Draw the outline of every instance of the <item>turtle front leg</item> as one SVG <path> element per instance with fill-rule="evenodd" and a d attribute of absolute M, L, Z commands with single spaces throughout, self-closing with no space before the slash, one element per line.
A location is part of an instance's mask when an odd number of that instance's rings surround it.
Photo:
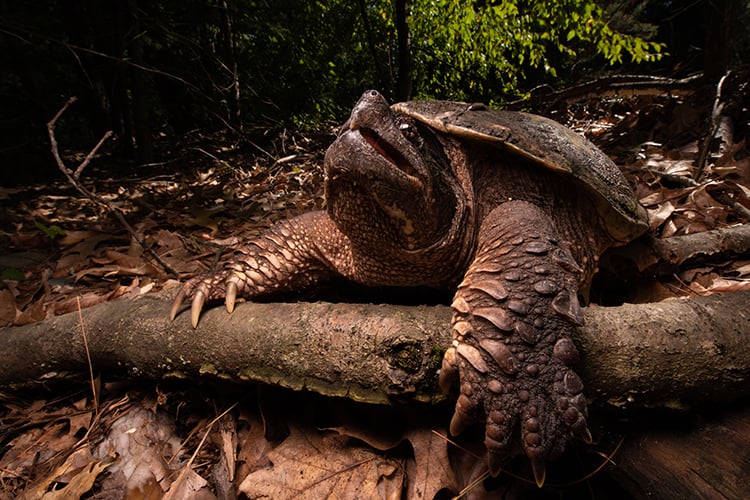
<path fill-rule="evenodd" d="M 191 299 L 191 324 L 196 327 L 204 304 L 208 301 L 224 298 L 228 312 L 232 313 L 238 295 L 250 298 L 274 292 L 302 290 L 335 274 L 334 270 L 345 272 L 351 267 L 350 248 L 348 242 L 325 212 L 317 211 L 279 222 L 270 228 L 257 239 L 248 243 L 237 249 L 234 256 L 221 267 L 193 278 L 185 283 L 173 302 L 170 316 L 173 321 L 185 300 Z"/>
<path fill-rule="evenodd" d="M 506 459 L 518 453 L 519 443 L 531 462 L 537 484 L 542 486 L 545 475 L 545 461 L 561 453 L 567 441 L 574 436 L 590 442 L 591 438 L 586 422 L 587 412 L 581 379 L 570 367 L 578 360 L 578 353 L 570 337 L 571 330 L 584 322 L 577 294 L 581 270 L 568 250 L 562 247 L 552 221 L 541 209 L 527 202 L 511 201 L 496 208 L 482 222 L 476 256 L 459 287 L 452 305 L 453 343 L 445 355 L 440 376 L 441 387 L 447 391 L 457 374 L 460 380 L 460 391 L 450 429 L 455 436 L 473 422 L 486 420 L 485 440 L 490 474 L 497 475 Z"/>

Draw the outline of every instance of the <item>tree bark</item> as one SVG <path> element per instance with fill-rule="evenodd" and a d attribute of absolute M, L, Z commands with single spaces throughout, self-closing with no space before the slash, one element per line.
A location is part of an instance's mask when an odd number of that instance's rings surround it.
<path fill-rule="evenodd" d="M 627 269 L 629 273 L 635 268 L 640 275 L 670 275 L 679 270 L 711 262 L 742 258 L 750 253 L 750 224 L 741 224 L 736 226 L 711 230 L 697 233 L 666 238 L 642 237 L 625 246 L 610 248 L 602 257 L 601 267 L 617 275 L 623 274 L 620 270 Z M 628 261 L 631 265 L 624 266 L 622 261 Z"/>
<path fill-rule="evenodd" d="M 94 370 L 155 378 L 211 376 L 234 381 L 257 381 L 375 403 L 387 403 L 396 400 L 438 401 L 444 398 L 437 386 L 437 373 L 444 348 L 450 344 L 449 307 L 326 303 L 241 303 L 231 316 L 220 306 L 205 312 L 197 329 L 191 329 L 186 312 L 170 323 L 168 319 L 169 302 L 153 295 L 134 300 L 118 300 L 81 311 Z M 730 401 L 750 394 L 750 351 L 746 348 L 750 322 L 750 292 L 738 292 L 695 298 L 677 299 L 651 304 L 585 308 L 586 326 L 576 333 L 582 360 L 578 369 L 593 404 L 633 407 L 685 407 L 694 403 Z M 61 376 L 62 372 L 87 372 L 86 356 L 78 312 L 0 332 L 0 385 L 15 385 Z"/>
<path fill-rule="evenodd" d="M 408 9 L 407 0 L 396 0 L 395 5 L 396 13 L 397 45 L 398 49 L 397 54 L 397 63 L 398 69 L 397 76 L 395 100 L 397 102 L 407 101 L 411 98 L 412 84 L 411 49 L 408 22 Z"/>
<path fill-rule="evenodd" d="M 222 0 L 220 9 L 222 26 L 220 27 L 224 49 L 224 56 L 231 71 L 232 81 L 230 88 L 230 94 L 228 98 L 228 120 L 231 125 L 239 130 L 242 128 L 240 106 L 240 93 L 239 70 L 235 50 L 234 37 L 232 25 L 232 19 L 227 0 Z"/>

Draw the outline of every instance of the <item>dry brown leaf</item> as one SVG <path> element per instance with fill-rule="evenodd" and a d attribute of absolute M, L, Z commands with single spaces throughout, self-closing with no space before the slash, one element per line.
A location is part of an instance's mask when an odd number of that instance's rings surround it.
<path fill-rule="evenodd" d="M 94 456 L 103 459 L 109 456 L 118 456 L 117 462 L 110 468 L 110 473 L 102 482 L 102 488 L 113 493 L 118 492 L 124 498 L 129 494 L 154 489 L 154 482 L 159 484 L 161 491 L 166 491 L 171 484 L 174 471 L 168 466 L 164 457 L 174 455 L 180 446 L 180 439 L 175 435 L 173 419 L 160 412 L 152 412 L 139 406 L 132 406 L 111 424 L 108 436 L 94 449 Z"/>
<path fill-rule="evenodd" d="M 48 298 L 48 294 L 46 293 L 37 300 L 26 307 L 14 320 L 14 325 L 20 326 L 37 322 L 46 318 L 45 307 Z"/>
<path fill-rule="evenodd" d="M 248 474 L 262 468 L 271 467 L 272 465 L 268 457 L 269 452 L 273 449 L 273 445 L 265 439 L 263 424 L 259 416 L 243 412 L 240 419 L 245 421 L 249 424 L 249 428 L 239 450 L 237 458 L 238 465 L 235 477 L 244 477 Z"/>
<path fill-rule="evenodd" d="M 101 241 L 108 238 L 110 236 L 99 231 L 85 230 L 78 231 L 66 231 L 64 235 L 60 238 L 59 242 L 62 247 L 71 247 L 79 244 L 83 242 L 88 242 L 88 246 L 92 244 L 95 246 Z"/>
<path fill-rule="evenodd" d="M 643 284 L 638 287 L 638 293 L 633 298 L 633 302 L 638 303 L 658 302 L 670 298 L 680 297 L 685 295 L 688 293 L 686 289 L 681 289 L 673 287 L 667 286 L 659 281 L 655 280 L 650 280 L 647 284 Z"/>
<path fill-rule="evenodd" d="M 16 302 L 14 295 L 10 290 L 4 289 L 0 289 L 0 326 L 6 326 L 12 324 L 15 320 L 17 315 Z"/>
<path fill-rule="evenodd" d="M 649 225 L 652 231 L 656 231 L 673 213 L 675 209 L 674 205 L 671 202 L 667 201 L 658 205 L 656 209 L 647 209 L 649 222 Z"/>
<path fill-rule="evenodd" d="M 40 428 L 32 428 L 12 440 L 8 444 L 9 449 L 0 460 L 0 470 L 7 471 L 20 476 L 28 475 L 30 467 L 38 463 L 43 463 L 61 453 L 66 453 L 79 439 L 68 432 L 67 422 L 57 421 Z M 43 417 L 42 413 L 39 418 Z"/>
<path fill-rule="evenodd" d="M 92 487 L 99 474 L 112 464 L 110 457 L 99 461 L 94 460 L 87 448 L 82 448 L 72 453 L 63 464 L 58 467 L 47 476 L 27 487 L 23 494 L 19 498 L 19 500 L 60 500 L 77 499 L 89 491 Z M 53 484 L 58 482 L 67 483 L 64 487 L 48 491 Z"/>
<path fill-rule="evenodd" d="M 389 450 L 395 447 L 403 441 L 404 435 L 400 430 L 394 429 L 394 433 L 389 429 L 383 429 L 365 425 L 358 426 L 359 422 L 350 420 L 341 426 L 325 428 L 321 430 L 328 430 L 336 432 L 341 435 L 358 439 L 378 450 L 383 451 Z"/>
<path fill-rule="evenodd" d="M 109 249 L 105 249 L 105 256 L 109 259 L 114 263 L 121 267 L 126 268 L 139 268 L 144 266 L 145 262 L 142 258 L 136 256 L 132 256 L 124 253 Z"/>
<path fill-rule="evenodd" d="M 440 490 L 445 489 L 454 493 L 458 493 L 458 484 L 448 456 L 447 430 L 442 428 L 439 432 L 428 428 L 416 428 L 407 432 L 407 438 L 411 444 L 414 451 L 415 461 L 414 471 L 410 471 L 408 485 L 408 499 L 432 500 Z"/>
<path fill-rule="evenodd" d="M 65 250 L 61 258 L 57 260 L 57 265 L 54 274 L 55 277 L 66 277 L 69 273 L 71 269 L 77 269 L 87 264 L 89 258 L 96 255 L 96 249 L 99 244 L 107 240 L 114 239 L 113 235 L 97 232 L 80 232 L 88 235 L 78 234 L 76 238 L 71 240 L 77 242 Z M 66 245 L 65 240 L 63 240 L 62 245 Z M 79 240 L 78 238 L 84 238 Z"/>
<path fill-rule="evenodd" d="M 208 482 L 193 470 L 190 464 L 186 464 L 182 469 L 179 475 L 171 485 L 169 489 L 162 498 L 162 500 L 180 500 L 184 499 L 199 500 L 207 500 L 217 498 L 207 488 Z"/>
<path fill-rule="evenodd" d="M 90 490 L 98 477 L 112 463 L 109 459 L 93 463 L 79 470 L 77 474 L 71 478 L 67 484 L 62 488 L 48 492 L 42 497 L 42 500 L 67 500 L 78 499 Z M 28 498 L 34 498 L 33 496 Z"/>
<path fill-rule="evenodd" d="M 59 301 L 52 303 L 49 311 L 55 315 L 63 314 L 78 310 L 79 304 L 78 297 L 80 297 L 80 308 L 86 308 L 104 302 L 108 301 L 112 292 L 104 294 L 94 292 L 90 292 L 79 296 L 69 296 Z"/>
<path fill-rule="evenodd" d="M 135 264 L 135 267 L 124 266 L 120 263 L 116 263 L 85 268 L 77 272 L 73 275 L 75 280 L 78 281 L 85 276 L 100 276 L 104 277 L 119 276 L 159 276 L 158 271 L 150 264 L 142 260 L 125 256 L 129 264 Z M 109 262 L 109 260 L 101 259 L 90 259 L 92 263 L 96 263 L 103 264 Z"/>
<path fill-rule="evenodd" d="M 745 185 L 737 183 L 732 182 L 726 183 L 734 187 L 737 194 L 738 201 L 750 209 L 750 188 Z"/>
<path fill-rule="evenodd" d="M 88 430 L 91 424 L 94 413 L 92 410 L 81 410 L 80 413 L 75 413 L 71 415 L 68 418 L 70 425 L 70 434 L 77 434 L 79 430 Z M 88 407 L 88 401 L 87 404 Z"/>
<path fill-rule="evenodd" d="M 708 291 L 712 293 L 725 292 L 732 292 L 750 290 L 750 280 L 737 280 L 721 278 L 716 278 L 707 288 Z"/>
<path fill-rule="evenodd" d="M 681 209 L 674 212 L 669 222 L 665 227 L 669 227 L 670 231 L 662 231 L 662 237 L 687 234 L 692 234 L 698 232 L 702 232 L 714 228 L 705 219 L 703 214 L 691 209 Z"/>
<path fill-rule="evenodd" d="M 270 498 L 281 500 L 301 497 L 310 498 L 345 499 L 359 498 L 376 499 L 401 499 L 405 478 L 402 461 L 385 458 L 368 448 L 351 445 L 347 438 L 333 433 L 322 434 L 314 429 L 302 429 L 297 426 L 290 426 L 290 435 L 277 447 L 268 454 L 272 464 L 270 468 L 258 470 L 248 475 L 241 484 L 239 490 L 251 499 Z"/>
<path fill-rule="evenodd" d="M 741 265 L 735 269 L 734 270 L 734 274 L 735 272 L 737 278 L 750 277 L 750 264 L 743 264 L 745 265 Z"/>
<path fill-rule="evenodd" d="M 230 481 L 234 479 L 234 473 L 236 465 L 237 436 L 235 428 L 234 418 L 228 414 L 223 416 L 219 423 L 219 447 Z"/>
<path fill-rule="evenodd" d="M 171 231 L 161 229 L 157 231 L 154 237 L 158 246 L 167 251 L 183 249 L 184 245 L 182 240 L 179 235 Z"/>
<path fill-rule="evenodd" d="M 208 208 L 195 205 L 191 205 L 190 211 L 193 216 L 189 221 L 189 224 L 210 229 L 212 235 L 219 231 L 219 223 L 223 221 L 225 217 L 220 217 L 219 214 L 227 210 L 227 207 L 223 204 L 219 204 Z"/>

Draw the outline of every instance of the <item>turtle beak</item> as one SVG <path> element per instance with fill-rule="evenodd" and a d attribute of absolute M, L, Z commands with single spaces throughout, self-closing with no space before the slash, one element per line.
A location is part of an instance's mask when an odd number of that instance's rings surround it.
<path fill-rule="evenodd" d="M 350 129 L 355 130 L 359 128 L 363 122 L 366 126 L 368 122 L 382 122 L 383 119 L 393 115 L 388 104 L 384 97 L 377 90 L 368 90 L 363 94 L 355 105 L 347 122 Z"/>
<path fill-rule="evenodd" d="M 407 181 L 415 187 L 419 187 L 423 185 L 422 179 L 426 176 L 426 169 L 422 168 L 422 161 L 420 155 L 404 137 L 397 126 L 395 116 L 382 95 L 373 89 L 364 93 L 352 110 L 351 116 L 343 126 L 340 136 L 349 133 L 366 143 L 371 148 L 382 158 L 397 169 Z"/>

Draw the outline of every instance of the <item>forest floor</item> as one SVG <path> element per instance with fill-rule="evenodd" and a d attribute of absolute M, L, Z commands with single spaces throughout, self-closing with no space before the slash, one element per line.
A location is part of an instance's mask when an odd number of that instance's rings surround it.
<path fill-rule="evenodd" d="M 36 497 L 53 492 L 56 498 L 118 498 L 140 490 L 144 498 L 160 498 L 166 490 L 172 498 L 235 498 L 239 491 L 249 497 L 324 497 L 327 492 L 357 491 L 360 498 L 376 495 L 398 499 L 404 491 L 412 498 L 442 498 L 481 475 L 479 462 L 438 451 L 437 441 L 445 445 L 444 425 L 449 419 L 449 408 L 432 409 L 426 418 L 423 409 L 402 409 L 398 423 L 383 428 L 380 410 L 264 387 L 231 387 L 211 382 L 113 380 L 99 373 L 92 381 L 50 382 L 46 388 L 0 393 L 0 498 Z M 315 133 L 282 130 L 200 133 L 161 138 L 156 144 L 158 163 L 142 166 L 115 161 L 105 145 L 78 180 L 109 204 L 108 208 L 83 195 L 61 176 L 46 184 L 0 189 L 0 326 L 24 325 L 114 299 L 173 289 L 190 276 L 211 268 L 235 243 L 252 237 L 276 220 L 323 207 L 323 157 L 336 129 Z M 704 89 L 690 93 L 588 98 L 535 110 L 584 133 L 620 165 L 649 214 L 651 233 L 658 239 L 750 223 L 750 152 L 746 144 L 749 122 L 746 109 L 733 116 L 733 134 L 717 134 L 722 114 L 715 111 L 715 94 Z M 750 289 L 750 258 L 694 267 L 666 279 L 644 281 L 629 300 L 647 302 L 673 296 Z M 552 467 L 544 495 L 589 496 L 628 498 L 605 473 L 583 480 L 614 450 L 615 442 L 582 452 L 576 472 Z M 477 498 L 528 487 L 488 481 L 470 497 Z M 64 151 L 61 157 L 74 170 L 89 152 Z M 134 230 L 130 232 L 112 215 L 112 208 L 121 212 Z M 522 477 L 531 477 L 526 464 L 511 464 Z M 413 425 L 418 418 L 434 423 L 433 427 Z M 142 248 L 141 241 L 159 257 L 161 264 Z M 91 384 L 99 396 L 92 398 Z"/>

